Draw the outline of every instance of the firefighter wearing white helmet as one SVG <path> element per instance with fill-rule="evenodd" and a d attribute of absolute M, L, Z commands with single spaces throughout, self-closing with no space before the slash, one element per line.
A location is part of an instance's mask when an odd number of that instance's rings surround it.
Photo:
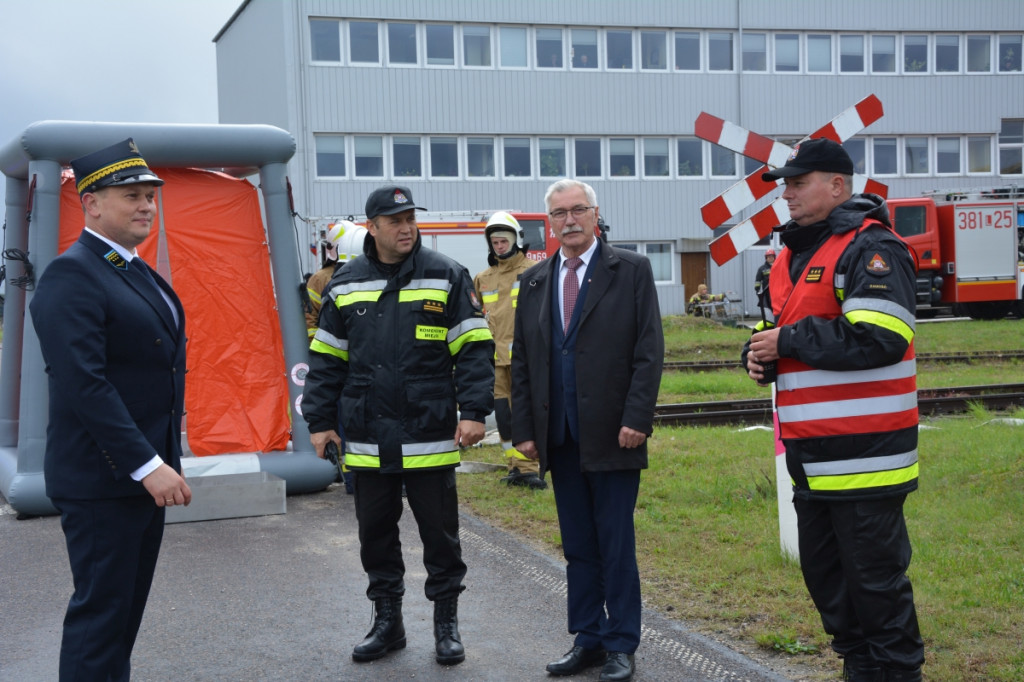
<path fill-rule="evenodd" d="M 515 217 L 504 211 L 498 211 L 488 219 L 484 232 L 487 243 L 489 268 L 479 273 L 474 279 L 474 286 L 483 305 L 496 348 L 495 359 L 494 410 L 499 433 L 508 464 L 508 475 L 501 479 L 509 485 L 540 489 L 546 488 L 546 483 L 539 475 L 539 462 L 525 457 L 511 445 L 511 352 L 516 302 L 519 289 L 519 275 L 533 264 L 525 256 L 526 246 L 520 244 L 521 229 Z"/>
<path fill-rule="evenodd" d="M 319 312 L 321 307 L 322 293 L 330 280 L 336 268 L 363 253 L 363 245 L 367 229 L 348 220 L 339 220 L 329 226 L 324 244 L 324 263 L 322 268 L 310 277 L 307 283 L 307 291 L 311 306 L 305 315 L 308 336 L 311 340 L 317 331 Z"/>

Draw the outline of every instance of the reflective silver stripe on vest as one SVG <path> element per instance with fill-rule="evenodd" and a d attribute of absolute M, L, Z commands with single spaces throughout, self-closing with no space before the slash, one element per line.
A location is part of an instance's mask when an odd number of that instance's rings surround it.
<path fill-rule="evenodd" d="M 483 318 L 467 318 L 456 326 L 448 330 L 446 341 L 450 344 L 466 333 L 476 329 L 490 330 L 487 321 Z"/>
<path fill-rule="evenodd" d="M 343 351 L 347 351 L 349 346 L 348 340 L 340 339 L 322 329 L 318 329 L 313 338 L 333 348 Z"/>
<path fill-rule="evenodd" d="M 347 441 L 346 444 L 346 451 L 354 454 L 371 455 L 379 458 L 379 445 L 372 443 L 362 443 Z"/>
<path fill-rule="evenodd" d="M 762 308 L 762 312 L 765 322 L 774 326 L 775 322 L 775 316 L 773 310 L 769 308 Z"/>
<path fill-rule="evenodd" d="M 410 443 L 402 445 L 402 457 L 408 456 L 429 455 L 448 453 L 459 450 L 456 445 L 454 439 L 434 442 Z"/>
<path fill-rule="evenodd" d="M 450 293 L 453 283 L 446 279 L 413 279 L 406 285 L 402 287 L 403 290 L 420 289 L 434 289 L 444 291 Z"/>
<path fill-rule="evenodd" d="M 851 311 L 866 310 L 882 313 L 898 319 L 905 323 L 914 331 L 916 322 L 915 314 L 896 302 L 873 298 L 862 297 L 849 299 L 842 303 L 842 313 L 847 316 Z"/>
<path fill-rule="evenodd" d="M 915 408 L 917 404 L 917 391 L 898 395 L 812 403 L 789 406 L 779 406 L 777 411 L 780 421 L 791 424 L 797 422 L 826 419 L 835 419 L 901 412 Z"/>
<path fill-rule="evenodd" d="M 918 450 L 892 455 L 868 458 L 825 462 L 803 463 L 803 468 L 808 477 L 843 475 L 896 470 L 911 466 L 918 461 Z"/>
<path fill-rule="evenodd" d="M 338 285 L 330 289 L 330 298 L 335 300 L 338 296 L 356 292 L 379 291 L 383 290 L 387 284 L 387 280 L 383 279 L 371 280 L 359 282 L 351 282 Z"/>
<path fill-rule="evenodd" d="M 779 374 L 777 386 L 778 390 L 795 390 L 818 387 L 872 382 L 889 381 L 908 378 L 916 375 L 916 359 L 908 359 L 892 365 L 865 370 L 843 371 L 815 370 L 786 372 Z"/>

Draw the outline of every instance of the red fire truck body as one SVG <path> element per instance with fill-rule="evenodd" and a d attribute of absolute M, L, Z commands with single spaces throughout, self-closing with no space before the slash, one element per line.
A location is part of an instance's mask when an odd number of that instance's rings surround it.
<path fill-rule="evenodd" d="M 941 308 L 952 308 L 954 313 L 978 319 L 998 319 L 1011 314 L 1024 319 L 1024 190 L 1010 188 L 935 193 L 917 198 L 889 199 L 887 203 L 895 229 L 915 251 L 919 263 L 918 282 L 918 314 L 923 317 L 934 315 Z"/>

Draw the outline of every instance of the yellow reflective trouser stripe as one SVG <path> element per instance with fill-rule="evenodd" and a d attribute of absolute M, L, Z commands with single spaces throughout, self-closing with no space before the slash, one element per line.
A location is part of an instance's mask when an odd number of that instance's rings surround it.
<path fill-rule="evenodd" d="M 458 450 L 447 452 L 415 455 L 411 454 L 405 454 L 402 459 L 403 469 L 409 469 L 432 468 L 455 465 L 460 462 L 460 454 Z M 348 452 L 345 456 L 345 462 L 348 467 L 363 468 L 380 468 L 380 459 L 378 455 L 372 454 L 360 454 Z"/>
<path fill-rule="evenodd" d="M 919 466 L 917 462 L 907 467 L 888 471 L 856 473 L 852 474 L 831 476 L 808 476 L 808 484 L 811 490 L 832 491 L 852 490 L 897 485 L 911 481 L 918 477 Z"/>
<path fill-rule="evenodd" d="M 505 456 L 508 458 L 512 458 L 520 460 L 524 460 L 528 461 L 530 459 L 524 455 L 514 447 L 508 446 L 504 451 Z"/>
<path fill-rule="evenodd" d="M 333 355 L 347 362 L 349 359 L 349 354 L 347 350 L 343 350 L 329 345 L 314 337 L 314 338 L 310 345 L 310 351 Z"/>

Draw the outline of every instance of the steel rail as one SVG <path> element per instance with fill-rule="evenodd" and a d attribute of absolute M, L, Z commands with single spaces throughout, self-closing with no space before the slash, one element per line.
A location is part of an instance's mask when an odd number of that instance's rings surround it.
<path fill-rule="evenodd" d="M 771 398 L 727 401 L 716 401 L 657 405 L 655 411 L 654 424 L 661 426 L 701 426 L 747 424 L 772 424 Z M 918 405 L 921 416 L 933 416 L 966 413 L 974 403 L 994 411 L 1002 411 L 1024 407 L 1024 384 L 997 384 L 995 385 L 950 387 L 930 389 L 919 389 L 918 394 Z"/>
<path fill-rule="evenodd" d="M 956 362 L 961 363 L 984 362 L 1000 362 L 1019 359 L 1024 359 L 1024 351 L 985 351 L 975 352 L 965 351 L 963 352 L 924 353 L 917 355 L 917 362 Z M 723 369 L 737 369 L 742 368 L 738 360 L 707 360 L 694 362 L 680 361 L 664 361 L 663 366 L 664 371 L 707 371 Z"/>

